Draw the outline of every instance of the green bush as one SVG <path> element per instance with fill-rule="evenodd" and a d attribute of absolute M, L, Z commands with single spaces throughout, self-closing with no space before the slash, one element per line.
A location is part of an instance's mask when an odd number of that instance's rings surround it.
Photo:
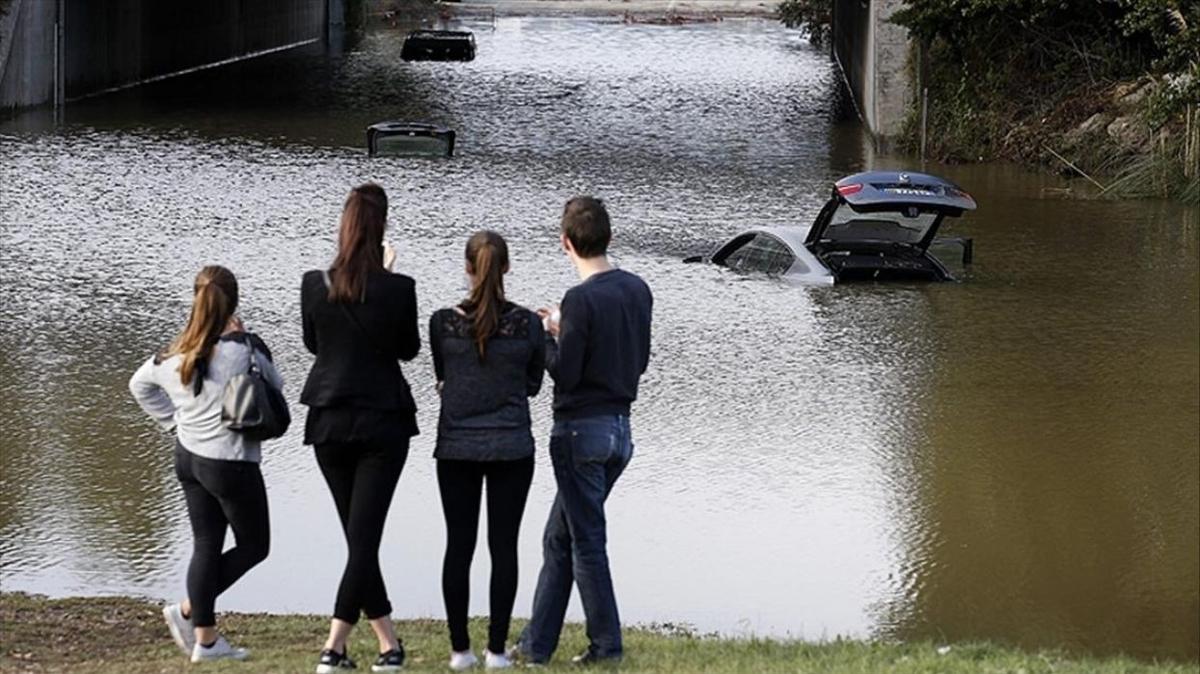
<path fill-rule="evenodd" d="M 906 0 L 905 7 L 895 14 L 892 20 L 908 28 L 914 37 L 932 48 L 945 47 L 946 64 L 961 64 L 964 70 L 979 73 L 994 70 L 1010 74 L 1007 90 L 994 92 L 1003 97 L 1029 98 L 1053 94 L 1073 85 L 1088 83 L 1094 85 L 1151 74 L 1174 81 L 1170 96 L 1159 101 L 1160 108 L 1154 120 L 1160 123 L 1182 111 L 1184 106 L 1200 97 L 1200 83 L 1196 76 L 1200 54 L 1200 3 L 1193 0 Z M 991 91 L 976 91 L 986 100 Z"/>
<path fill-rule="evenodd" d="M 1147 134 L 1159 140 L 1142 150 L 1091 143 L 1095 157 L 1077 157 L 1081 166 L 1115 175 L 1126 185 L 1158 186 L 1152 190 L 1139 188 L 1133 192 L 1169 194 L 1195 200 L 1197 173 L 1189 168 L 1191 142 L 1180 141 L 1200 100 L 1200 0 L 905 0 L 905 5 L 892 19 L 910 30 L 922 53 L 921 85 L 929 90 L 930 155 L 949 160 L 1009 159 L 1045 160 L 1044 146 L 1063 147 L 1064 135 L 1096 112 L 1113 109 L 1121 91 L 1141 90 L 1141 85 L 1116 85 L 1133 82 L 1149 84 L 1139 104 Z M 900 141 L 911 151 L 917 147 L 920 129 L 914 112 Z M 1189 177 L 1181 187 L 1163 177 L 1172 173 Z"/>
<path fill-rule="evenodd" d="M 799 29 L 814 44 L 820 46 L 828 43 L 831 34 L 832 12 L 832 0 L 783 0 L 778 7 L 779 18 L 786 26 Z"/>

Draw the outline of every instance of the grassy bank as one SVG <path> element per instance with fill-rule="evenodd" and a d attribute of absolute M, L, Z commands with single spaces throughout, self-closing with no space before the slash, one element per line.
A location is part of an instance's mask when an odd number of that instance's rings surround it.
<path fill-rule="evenodd" d="M 626 672 L 878 672 L 954 674 L 972 672 L 1127 674 L 1198 673 L 1200 665 L 1143 663 L 1121 658 L 1090 659 L 1049 652 L 1026 652 L 983 644 L 956 644 L 949 647 L 928 642 L 906 644 L 842 641 L 818 644 L 745 639 L 733 640 L 693 635 L 684 630 L 636 628 L 626 631 L 627 656 L 619 670 Z M 16 593 L 0 593 L 0 672 L 75 672 L 132 674 L 183 671 L 189 668 L 169 638 L 157 605 L 144 600 L 125 598 L 84 598 L 56 600 Z M 327 626 L 326 617 L 297 615 L 225 614 L 220 617 L 221 628 L 232 642 L 252 649 L 252 660 L 195 667 L 210 672 L 310 672 Z M 432 620 L 404 621 L 398 626 L 409 653 L 408 671 L 446 671 L 447 639 L 443 622 Z M 550 670 L 573 670 L 564 656 L 582 650 L 586 643 L 581 625 L 570 625 L 565 632 L 559 658 Z M 350 651 L 365 672 L 375 645 L 365 624 L 356 629 Z M 483 642 L 486 625 L 480 620 L 471 625 L 476 644 Z"/>

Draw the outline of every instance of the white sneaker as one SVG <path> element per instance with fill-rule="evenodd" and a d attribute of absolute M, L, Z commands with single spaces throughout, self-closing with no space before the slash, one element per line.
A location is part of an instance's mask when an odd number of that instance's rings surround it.
<path fill-rule="evenodd" d="M 197 643 L 192 651 L 191 662 L 196 663 L 221 659 L 242 660 L 246 659 L 250 653 L 246 649 L 232 647 L 224 637 L 218 637 L 215 643 L 210 647 L 206 647 L 201 644 Z"/>
<path fill-rule="evenodd" d="M 474 654 L 470 650 L 459 652 L 452 652 L 450 657 L 449 668 L 455 671 L 463 671 L 472 668 L 478 664 L 478 660 Z"/>
<path fill-rule="evenodd" d="M 192 655 L 195 645 L 194 628 L 191 620 L 183 616 L 181 604 L 177 603 L 164 606 L 162 613 L 173 639 L 187 657 Z"/>
<path fill-rule="evenodd" d="M 485 657 L 485 665 L 486 669 L 506 669 L 512 667 L 513 663 L 507 655 L 502 653 L 494 653 L 489 650 L 485 649 L 484 653 Z"/>

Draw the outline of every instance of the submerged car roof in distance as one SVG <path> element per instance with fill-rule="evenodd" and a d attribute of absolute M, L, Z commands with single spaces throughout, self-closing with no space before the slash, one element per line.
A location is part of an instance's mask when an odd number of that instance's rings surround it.
<path fill-rule="evenodd" d="M 976 210 L 976 203 L 970 195 L 955 184 L 940 177 L 924 173 L 901 171 L 873 171 L 855 174 L 838 180 L 834 186 L 834 196 L 842 199 L 857 211 L 883 210 L 894 205 L 917 205 L 943 211 L 947 215 L 956 216 L 967 210 Z"/>

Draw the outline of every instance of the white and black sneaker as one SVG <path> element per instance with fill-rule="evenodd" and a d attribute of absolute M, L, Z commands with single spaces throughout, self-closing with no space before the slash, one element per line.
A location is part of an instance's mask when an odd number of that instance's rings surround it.
<path fill-rule="evenodd" d="M 371 668 L 373 672 L 393 672 L 401 670 L 404 664 L 405 658 L 405 652 L 402 644 L 398 644 L 397 648 L 380 654 L 376 661 Z"/>
<path fill-rule="evenodd" d="M 198 643 L 194 646 L 191 656 L 191 662 L 196 663 L 217 660 L 245 660 L 250 653 L 245 649 L 232 647 L 224 637 L 218 637 L 214 643 L 208 646 Z"/>
<path fill-rule="evenodd" d="M 485 656 L 484 660 L 486 669 L 507 669 L 512 667 L 513 663 L 506 653 L 494 653 L 485 648 L 484 654 Z"/>
<path fill-rule="evenodd" d="M 451 651 L 448 667 L 453 671 L 464 671 L 475 667 L 478 663 L 477 657 L 469 650 L 463 651 Z"/>
<path fill-rule="evenodd" d="M 186 656 L 192 656 L 195 645 L 194 627 L 191 620 L 183 615 L 181 604 L 176 603 L 165 606 L 162 611 L 171 635 L 173 639 Z"/>
<path fill-rule="evenodd" d="M 325 649 L 320 653 L 319 663 L 316 668 L 316 674 L 335 674 L 340 671 L 353 670 L 357 668 L 356 662 L 349 658 L 346 652 L 339 653 L 330 649 Z"/>

